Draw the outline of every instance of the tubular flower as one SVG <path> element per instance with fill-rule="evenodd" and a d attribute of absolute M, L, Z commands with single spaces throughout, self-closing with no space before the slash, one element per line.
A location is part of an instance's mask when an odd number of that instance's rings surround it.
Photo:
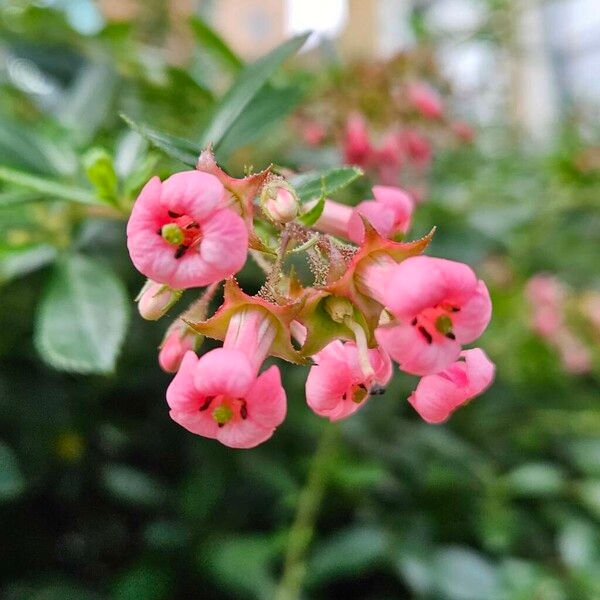
<path fill-rule="evenodd" d="M 408 400 L 423 419 L 430 423 L 440 423 L 446 420 L 452 412 L 486 390 L 493 381 L 495 369 L 494 365 L 483 351 L 477 348 L 460 352 L 460 358 L 444 370 L 436 374 L 428 375 L 422 378 Z"/>
<path fill-rule="evenodd" d="M 358 288 L 364 294 L 372 297 L 385 307 L 395 318 L 391 323 L 378 327 L 375 334 L 377 340 L 405 372 L 418 375 L 434 374 L 444 369 L 457 359 L 461 350 L 461 345 L 473 342 L 486 328 L 491 316 L 491 302 L 487 288 L 467 265 L 452 261 L 424 256 L 415 256 L 397 264 L 383 257 L 373 259 L 360 270 Z"/>
<path fill-rule="evenodd" d="M 179 371 L 167 391 L 167 399 L 172 419 L 193 433 L 218 440 L 225 445 L 236 448 L 251 448 L 269 439 L 277 426 L 284 420 L 286 412 L 286 395 L 281 383 L 279 369 L 274 365 L 258 376 L 258 372 L 277 335 L 277 328 L 274 322 L 260 307 L 245 307 L 231 317 L 222 348 L 212 350 L 199 359 L 192 353 L 186 353 Z"/>
<path fill-rule="evenodd" d="M 346 127 L 343 150 L 345 163 L 353 165 L 364 166 L 370 161 L 372 153 L 372 148 L 370 143 L 368 130 L 364 117 L 358 113 L 353 113 L 348 119 Z"/>
<path fill-rule="evenodd" d="M 343 343 L 337 339 L 312 357 L 316 364 L 310 369 L 306 383 L 306 397 L 308 405 L 317 414 L 335 421 L 348 417 L 364 405 L 369 397 L 383 392 L 379 386 L 384 386 L 389 382 L 392 372 L 391 360 L 381 348 L 368 350 L 368 359 L 371 365 L 371 373 L 366 376 L 361 364 L 357 347 L 353 342 Z"/>
<path fill-rule="evenodd" d="M 196 171 L 187 171 L 172 175 L 162 183 L 157 177 L 152 178 L 143 188 L 135 204 L 127 226 L 127 243 L 132 262 L 139 271 L 156 282 L 165 284 L 175 289 L 181 289 L 207 285 L 225 278 L 239 271 L 244 264 L 247 256 L 248 234 L 243 220 L 233 210 L 226 208 L 223 202 L 224 188 L 217 178 L 209 174 Z"/>
<path fill-rule="evenodd" d="M 159 351 L 158 358 L 160 367 L 165 371 L 171 373 L 176 373 L 180 367 L 184 356 L 190 350 L 195 351 L 199 345 L 201 340 L 200 336 L 189 328 L 184 322 L 178 319 L 170 326 L 165 335 Z"/>
<path fill-rule="evenodd" d="M 163 316 L 179 299 L 181 295 L 181 290 L 174 290 L 164 284 L 157 283 L 148 279 L 137 298 L 139 314 L 146 320 L 157 320 Z"/>
<path fill-rule="evenodd" d="M 386 186 L 373 186 L 374 200 L 366 200 L 357 205 L 350 218 L 347 226 L 349 239 L 358 244 L 363 243 L 365 235 L 364 226 L 361 216 L 365 217 L 380 235 L 388 238 L 392 238 L 399 233 L 403 234 L 407 232 L 410 226 L 414 207 L 414 203 L 409 194 L 399 188 Z"/>

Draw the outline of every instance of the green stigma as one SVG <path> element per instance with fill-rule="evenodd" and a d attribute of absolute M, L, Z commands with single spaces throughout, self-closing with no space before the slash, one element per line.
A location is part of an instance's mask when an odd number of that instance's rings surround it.
<path fill-rule="evenodd" d="M 446 315 L 441 315 L 436 319 L 435 324 L 435 328 L 441 333 L 445 335 L 451 333 L 453 324 L 451 318 Z"/>
<path fill-rule="evenodd" d="M 223 425 L 229 422 L 233 416 L 233 412 L 230 407 L 224 404 L 222 404 L 215 408 L 212 413 L 213 418 L 219 425 Z"/>
<path fill-rule="evenodd" d="M 161 230 L 161 235 L 169 244 L 178 246 L 183 243 L 185 238 L 183 230 L 175 223 L 170 223 L 164 225 Z"/>
<path fill-rule="evenodd" d="M 352 393 L 352 401 L 358 404 L 365 400 L 369 393 L 367 388 L 363 385 L 358 385 L 360 386 L 355 387 Z"/>

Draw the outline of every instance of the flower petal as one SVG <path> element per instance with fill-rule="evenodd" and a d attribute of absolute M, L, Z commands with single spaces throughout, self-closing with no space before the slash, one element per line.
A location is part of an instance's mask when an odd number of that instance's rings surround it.
<path fill-rule="evenodd" d="M 202 229 L 203 237 L 200 247 L 200 254 L 203 260 L 218 277 L 215 281 L 228 277 L 238 272 L 243 266 L 246 260 L 248 243 L 248 233 L 242 218 L 231 209 L 225 209 L 217 212 L 204 224 Z"/>
<path fill-rule="evenodd" d="M 408 373 L 418 375 L 426 375 L 436 373 L 448 367 L 460 355 L 460 345 L 457 341 L 441 336 L 437 336 L 433 343 L 428 343 L 424 336 L 414 326 L 403 324 L 378 327 L 375 332 L 376 338 L 380 345 L 398 364 L 401 369 Z"/>
<path fill-rule="evenodd" d="M 220 442 L 227 446 L 232 448 L 247 449 L 252 448 L 262 443 L 271 437 L 274 431 L 274 428 L 263 428 L 255 422 L 249 419 L 233 421 L 218 429 L 216 437 Z"/>
<path fill-rule="evenodd" d="M 488 290 L 484 282 L 479 280 L 474 294 L 460 307 L 460 311 L 452 314 L 453 327 L 453 331 L 456 336 L 457 341 L 464 345 L 472 342 L 480 336 L 486 328 L 491 318 L 492 309 L 492 305 Z"/>
<path fill-rule="evenodd" d="M 217 438 L 219 430 L 217 423 L 212 417 L 210 411 L 185 411 L 173 409 L 169 413 L 172 420 L 194 434 L 213 439 Z"/>
<path fill-rule="evenodd" d="M 166 393 L 166 398 L 170 408 L 182 411 L 190 411 L 197 410 L 200 406 L 204 397 L 194 386 L 194 373 L 199 359 L 193 351 L 187 351 L 184 356 L 178 371 L 168 387 Z"/>
<path fill-rule="evenodd" d="M 286 394 L 281 382 L 280 370 L 274 364 L 261 374 L 255 381 L 246 396 L 247 406 L 247 419 L 252 421 L 261 427 L 267 429 L 273 429 L 280 425 L 285 418 L 286 412 Z"/>
<path fill-rule="evenodd" d="M 224 188 L 220 181 L 214 175 L 196 170 L 191 170 L 174 174 L 165 180 L 162 185 L 161 200 L 166 209 L 199 220 L 204 220 L 214 211 L 220 207 Z"/>
<path fill-rule="evenodd" d="M 223 348 L 217 348 L 202 356 L 199 360 L 194 372 L 194 383 L 199 392 L 206 396 L 226 395 L 236 398 L 244 398 L 254 381 L 254 373 L 250 362 L 243 352 L 236 350 L 231 350 Z"/>

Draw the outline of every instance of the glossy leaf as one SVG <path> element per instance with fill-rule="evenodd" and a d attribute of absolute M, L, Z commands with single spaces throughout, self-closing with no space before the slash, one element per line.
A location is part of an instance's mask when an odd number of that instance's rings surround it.
<path fill-rule="evenodd" d="M 357 167 L 340 167 L 322 171 L 313 171 L 301 174 L 293 178 L 291 182 L 299 196 L 301 201 L 305 202 L 323 195 L 328 196 L 350 184 L 358 178 L 363 175 L 363 171 Z"/>
<path fill-rule="evenodd" d="M 114 370 L 116 358 L 123 340 L 128 319 L 127 296 L 121 283 L 111 271 L 95 260 L 77 255 L 72 255 L 58 263 L 48 284 L 38 312 L 35 339 L 37 350 L 48 364 L 58 369 L 83 373 L 109 373 Z"/>

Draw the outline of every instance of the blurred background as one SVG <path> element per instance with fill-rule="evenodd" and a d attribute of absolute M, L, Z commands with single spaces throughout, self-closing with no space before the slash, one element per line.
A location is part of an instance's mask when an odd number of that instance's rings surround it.
<path fill-rule="evenodd" d="M 247 598 L 506 600 L 593 600 L 600 596 L 600 5 L 594 0 L 42 0 L 2 0 L 0 10 L 0 597 L 11 600 Z M 159 370 L 155 352 L 171 316 L 152 324 L 138 317 L 133 300 L 144 281 L 127 257 L 124 232 L 128 212 L 141 186 L 153 173 L 164 177 L 185 167 L 210 140 L 222 164 L 234 174 L 273 163 L 294 171 L 321 170 L 352 162 L 364 167 L 366 174 L 333 196 L 350 205 L 370 196 L 370 186 L 380 182 L 407 187 L 419 202 L 411 239 L 439 226 L 429 253 L 470 263 L 489 285 L 494 304 L 494 318 L 480 344 L 498 365 L 494 387 L 439 427 L 422 423 L 406 401 L 417 379 L 397 372 L 387 392 L 336 428 L 308 410 L 303 391 L 306 369 L 281 364 L 288 394 L 288 417 L 270 441 L 251 451 L 234 451 L 184 431 L 169 419 L 164 394 L 171 377 Z M 362 162 L 348 148 L 349 129 L 359 121 L 367 129 L 375 159 Z M 443 105 L 443 115 L 433 115 L 409 93 L 418 83 Z M 246 292 L 256 292 L 262 283 L 261 271 L 249 262 L 239 279 Z M 315 32 L 299 53 L 285 41 L 307 29 Z M 230 117 L 234 100 L 244 110 Z"/>

